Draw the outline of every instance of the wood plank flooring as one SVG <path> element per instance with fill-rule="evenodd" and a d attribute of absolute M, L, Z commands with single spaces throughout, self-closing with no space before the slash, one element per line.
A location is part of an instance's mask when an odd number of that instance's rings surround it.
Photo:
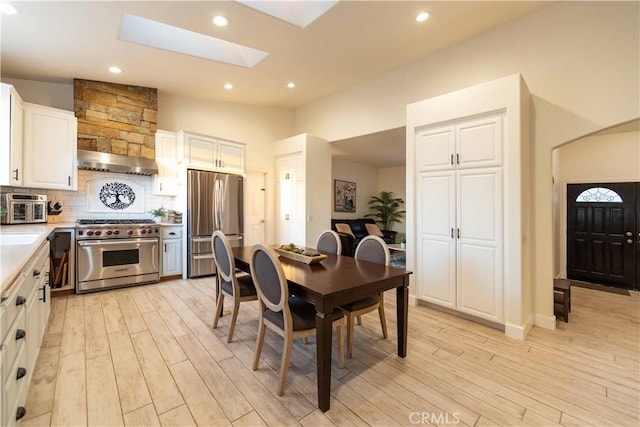
<path fill-rule="evenodd" d="M 29 391 L 23 426 L 219 426 L 280 426 L 287 425 L 320 426 L 362 425 L 389 426 L 422 424 L 484 426 L 552 426 L 640 426 L 639 349 L 640 292 L 625 296 L 573 287 L 570 323 L 557 322 L 557 331 L 534 328 L 524 342 L 509 340 L 502 332 L 424 307 L 410 307 L 408 356 L 405 360 L 396 356 L 395 292 L 388 292 L 385 298 L 390 338 L 382 340 L 377 312 L 364 316 L 362 326 L 356 326 L 354 356 L 342 370 L 333 362 L 331 410 L 323 414 L 316 406 L 315 340 L 294 342 L 285 395 L 276 396 L 282 339 L 268 330 L 258 371 L 251 370 L 257 327 L 257 303 L 241 303 L 234 341 L 226 344 L 230 316 L 223 316 L 216 330 L 211 329 L 214 307 L 213 279 L 175 281 L 99 293 L 53 298 L 51 317 Z"/>

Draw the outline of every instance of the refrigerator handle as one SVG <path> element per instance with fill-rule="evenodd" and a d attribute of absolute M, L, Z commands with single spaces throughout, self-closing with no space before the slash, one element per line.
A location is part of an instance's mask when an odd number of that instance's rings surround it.
<path fill-rule="evenodd" d="M 219 227 L 222 229 L 225 216 L 224 215 L 225 204 L 223 201 L 226 193 L 225 184 L 226 181 L 220 181 L 219 191 L 220 193 L 219 198 L 220 202 L 218 214 L 219 216 Z"/>
<path fill-rule="evenodd" d="M 218 214 L 217 216 L 218 208 L 218 190 L 217 192 L 218 180 L 214 178 L 213 193 L 213 205 L 212 210 L 213 220 L 214 230 L 219 230 L 218 219 Z"/>

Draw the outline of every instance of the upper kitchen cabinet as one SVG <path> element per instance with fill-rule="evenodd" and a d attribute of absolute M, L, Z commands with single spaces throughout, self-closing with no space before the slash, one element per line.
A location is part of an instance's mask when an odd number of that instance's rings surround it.
<path fill-rule="evenodd" d="M 183 131 L 179 131 L 178 136 L 179 158 L 181 158 L 187 168 L 205 170 L 219 171 L 235 173 L 244 173 L 245 161 L 245 144 L 223 140 L 208 136 Z"/>
<path fill-rule="evenodd" d="M 155 150 L 156 162 L 158 166 L 158 174 L 154 175 L 154 195 L 176 196 L 178 194 L 179 176 L 177 162 L 178 158 L 177 133 L 158 130 L 155 136 Z"/>
<path fill-rule="evenodd" d="M 15 186 L 22 186 L 23 176 L 22 160 L 23 140 L 23 103 L 21 98 L 13 86 L 0 82 L 0 185 Z"/>
<path fill-rule="evenodd" d="M 77 120 L 73 112 L 28 103 L 24 103 L 24 149 L 23 153 L 24 175 L 23 186 L 44 189 L 77 190 L 77 170 L 76 165 L 77 143 Z"/>

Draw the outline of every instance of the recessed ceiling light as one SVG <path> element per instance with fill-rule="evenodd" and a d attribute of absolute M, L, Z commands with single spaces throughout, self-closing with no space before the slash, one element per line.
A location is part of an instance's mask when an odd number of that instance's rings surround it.
<path fill-rule="evenodd" d="M 228 19 L 225 17 L 221 15 L 218 15 L 214 17 L 212 21 L 216 26 L 226 26 L 228 23 Z"/>
<path fill-rule="evenodd" d="M 0 14 L 5 14 L 10 15 L 17 14 L 18 10 L 13 6 L 9 4 L 5 3 L 0 3 Z"/>
<path fill-rule="evenodd" d="M 233 89 L 233 85 L 230 83 L 226 83 L 224 86 L 225 89 L 229 90 Z"/>
<path fill-rule="evenodd" d="M 112 73 L 117 74 L 121 73 L 122 71 L 119 67 L 115 66 L 110 66 L 108 70 Z"/>
<path fill-rule="evenodd" d="M 416 17 L 416 21 L 418 22 L 422 22 L 426 21 L 429 17 L 430 16 L 428 12 L 420 12 Z"/>
<path fill-rule="evenodd" d="M 296 84 L 293 82 L 289 82 L 287 85 L 288 88 L 295 88 Z"/>

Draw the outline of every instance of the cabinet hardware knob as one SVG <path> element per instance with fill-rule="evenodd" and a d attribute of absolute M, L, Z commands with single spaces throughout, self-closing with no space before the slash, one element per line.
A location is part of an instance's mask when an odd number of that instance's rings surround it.
<path fill-rule="evenodd" d="M 454 163 L 454 156 L 453 152 L 450 156 L 450 164 L 453 165 Z"/>
<path fill-rule="evenodd" d="M 27 370 L 25 368 L 21 367 L 20 366 L 17 370 L 16 380 L 21 378 L 25 376 L 27 374 Z"/>
<path fill-rule="evenodd" d="M 39 270 L 35 269 L 33 271 L 33 276 L 36 277 L 40 276 L 41 272 Z"/>
<path fill-rule="evenodd" d="M 460 230 L 461 229 L 457 228 L 457 238 L 460 239 L 461 235 Z"/>
<path fill-rule="evenodd" d="M 629 231 L 625 233 L 625 236 L 630 237 L 634 234 L 633 233 Z"/>
<path fill-rule="evenodd" d="M 68 186 L 71 186 L 71 176 L 68 176 Z"/>
<path fill-rule="evenodd" d="M 19 170 L 18 168 L 14 170 L 13 169 L 14 175 L 14 180 L 18 181 L 19 179 Z"/>
<path fill-rule="evenodd" d="M 167 250 L 167 246 L 168 245 L 164 244 L 164 251 L 166 254 Z"/>
<path fill-rule="evenodd" d="M 456 163 L 459 164 L 460 164 L 460 154 L 458 153 L 456 153 Z"/>
<path fill-rule="evenodd" d="M 21 406 L 17 408 L 16 417 L 16 421 L 21 419 L 22 418 L 26 415 L 26 409 L 23 407 Z"/>
<path fill-rule="evenodd" d="M 626 243 L 631 244 L 633 244 L 633 240 L 632 239 L 628 239 L 627 238 Z"/>
<path fill-rule="evenodd" d="M 25 337 L 26 335 L 26 331 L 21 329 L 17 329 L 16 331 L 16 335 L 15 339 L 18 340 L 19 340 Z"/>
<path fill-rule="evenodd" d="M 42 289 L 41 287 L 42 293 L 42 298 L 38 299 L 41 301 L 46 302 L 46 285 L 43 285 Z"/>
<path fill-rule="evenodd" d="M 453 240 L 454 237 L 454 228 L 452 227 L 451 229 L 450 236 Z"/>
<path fill-rule="evenodd" d="M 18 296 L 16 299 L 16 306 L 19 306 L 25 304 L 27 300 L 26 299 L 26 298 L 22 296 Z"/>

